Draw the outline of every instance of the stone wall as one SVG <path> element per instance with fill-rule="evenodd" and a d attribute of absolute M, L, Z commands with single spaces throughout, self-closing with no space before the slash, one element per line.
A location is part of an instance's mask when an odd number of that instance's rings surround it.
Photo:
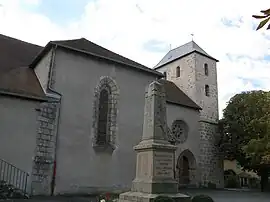
<path fill-rule="evenodd" d="M 197 53 L 193 53 L 195 54 L 195 75 L 196 83 L 195 81 L 196 89 L 196 100 L 195 102 L 202 108 L 201 113 L 201 120 L 203 120 L 213 122 L 217 122 L 218 120 L 218 97 L 217 76 L 216 63 L 217 62 L 212 59 L 208 58 Z M 209 96 L 205 96 L 205 85 L 209 85 Z M 208 67 L 208 75 L 205 75 L 204 66 L 206 63 Z"/>
<path fill-rule="evenodd" d="M 222 153 L 221 153 L 217 144 L 218 137 L 217 136 L 217 125 L 213 123 L 200 121 L 200 157 L 199 166 L 201 169 L 201 185 L 204 186 L 208 186 L 209 181 L 210 182 L 214 184 L 219 188 L 223 188 L 224 184 L 223 169 L 223 158 Z"/>
<path fill-rule="evenodd" d="M 195 81 L 195 54 L 191 54 L 183 58 L 181 58 L 162 67 L 157 70 L 162 73 L 166 72 L 167 78 L 167 80 L 174 82 L 177 86 L 193 100 L 196 102 L 197 99 L 197 95 Z M 177 77 L 176 72 L 176 70 L 179 65 L 180 69 L 180 75 L 181 76 Z"/>
<path fill-rule="evenodd" d="M 157 70 L 162 73 L 166 72 L 167 76 L 167 80 L 169 80 L 173 82 L 185 93 L 196 103 L 202 108 L 201 113 L 201 119 L 206 121 L 217 122 L 218 120 L 218 94 L 217 77 L 216 62 L 212 59 L 208 58 L 197 53 L 192 53 L 185 57 L 181 58 L 162 67 Z M 210 96 L 205 96 L 205 85 L 209 85 L 209 90 Z M 204 68 L 204 64 L 207 64 L 208 68 L 208 75 L 205 75 Z M 180 69 L 180 77 L 177 77 L 176 70 L 179 65 Z"/>
<path fill-rule="evenodd" d="M 51 192 L 51 185 L 53 174 L 55 156 L 56 148 L 57 120 L 59 104 L 56 102 L 47 102 L 41 104 L 38 110 L 37 138 L 35 156 L 33 160 L 32 184 L 32 194 L 37 195 L 49 195 Z"/>
<path fill-rule="evenodd" d="M 55 194 L 74 193 L 91 193 L 97 190 L 122 189 L 131 188 L 131 183 L 134 178 L 136 165 L 136 158 L 133 146 L 139 143 L 141 139 L 143 128 L 144 107 L 145 101 L 144 97 L 145 93 L 145 87 L 151 82 L 156 79 L 156 75 L 143 73 L 135 68 L 131 68 L 90 57 L 62 49 L 56 49 L 55 61 L 54 65 L 56 73 L 52 72 L 55 82 L 53 89 L 62 95 L 61 108 L 61 115 L 59 127 L 57 154 L 57 166 Z M 97 149 L 93 147 L 92 142 L 95 134 L 92 126 L 95 117 L 95 113 L 93 105 L 97 97 L 95 91 L 98 83 L 103 76 L 109 77 L 115 80 L 119 89 L 119 97 L 117 109 L 118 113 L 116 118 L 113 114 L 113 119 L 116 119 L 117 128 L 113 126 L 112 131 L 117 131 L 112 139 L 115 144 L 115 148 L 112 153 L 103 151 L 97 152 Z"/>

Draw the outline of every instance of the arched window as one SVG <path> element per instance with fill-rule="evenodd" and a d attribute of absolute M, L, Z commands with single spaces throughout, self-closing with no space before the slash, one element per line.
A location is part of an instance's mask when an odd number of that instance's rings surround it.
<path fill-rule="evenodd" d="M 119 90 L 117 86 L 115 81 L 111 78 L 106 76 L 101 78 L 98 84 L 95 89 L 94 97 L 93 110 L 93 122 L 92 127 L 93 147 L 98 151 L 106 149 L 111 149 L 108 151 L 113 151 L 116 145 L 115 144 L 117 128 L 117 123 L 118 105 L 117 107 L 119 96 Z"/>
<path fill-rule="evenodd" d="M 109 137 L 108 136 L 108 121 L 109 97 L 109 93 L 107 89 L 102 89 L 100 93 L 99 102 L 99 108 L 98 121 L 98 125 L 97 144 L 100 145 L 105 145 L 108 141 Z"/>
<path fill-rule="evenodd" d="M 165 71 L 163 73 L 165 81 L 167 78 L 167 72 Z"/>
<path fill-rule="evenodd" d="M 205 85 L 205 94 L 206 96 L 210 96 L 209 87 L 209 85 Z"/>
<path fill-rule="evenodd" d="M 204 71 L 206 76 L 208 76 L 209 72 L 208 71 L 208 64 L 206 62 L 204 65 Z"/>
<path fill-rule="evenodd" d="M 180 66 L 177 66 L 176 71 L 176 77 L 180 77 Z"/>

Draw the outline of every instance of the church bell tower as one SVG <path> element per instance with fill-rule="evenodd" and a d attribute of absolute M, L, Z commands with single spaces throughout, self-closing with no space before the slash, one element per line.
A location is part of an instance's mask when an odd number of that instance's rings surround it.
<path fill-rule="evenodd" d="M 223 159 L 216 144 L 217 134 L 217 125 L 219 118 L 218 111 L 218 96 L 217 73 L 216 63 L 219 61 L 208 54 L 192 40 L 192 41 L 169 51 L 155 67 L 154 69 L 166 75 L 166 79 L 173 82 L 187 95 L 198 105 L 203 109 L 200 112 L 200 128 L 198 132 L 200 136 L 200 157 L 198 165 L 201 170 L 201 184 L 207 186 L 208 183 L 212 183 L 221 188 L 224 186 L 223 177 Z"/>

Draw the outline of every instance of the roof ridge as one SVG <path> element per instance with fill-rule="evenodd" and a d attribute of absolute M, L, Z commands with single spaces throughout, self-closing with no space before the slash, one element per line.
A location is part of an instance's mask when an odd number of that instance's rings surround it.
<path fill-rule="evenodd" d="M 71 39 L 61 40 L 53 40 L 49 42 L 65 42 L 76 41 L 82 39 L 86 39 L 82 37 L 80 38 Z"/>
<path fill-rule="evenodd" d="M 204 51 L 204 55 L 205 53 L 210 56 L 205 50 L 194 41 L 192 41 L 194 46 L 195 44 L 203 53 Z M 196 49 L 196 47 L 192 47 L 195 49 Z"/>
<path fill-rule="evenodd" d="M 161 61 L 172 51 L 170 49 L 170 51 L 166 53 L 163 57 L 154 67 L 154 68 L 158 66 Z"/>
<path fill-rule="evenodd" d="M 100 58 L 123 65 L 123 64 L 149 73 L 157 75 L 161 77 L 164 75 L 159 72 L 155 70 L 126 57 L 101 46 L 83 37 L 81 38 L 74 39 L 68 40 L 54 41 L 50 41 L 32 63 L 30 66 L 33 67 L 35 66 L 37 62 L 41 59 L 42 55 L 43 54 L 50 49 L 50 47 L 55 45 L 61 47 L 72 50 L 78 52 L 94 56 Z"/>
<path fill-rule="evenodd" d="M 174 50 L 184 46 L 192 42 L 191 40 L 190 42 L 186 42 L 186 43 L 179 46 L 173 49 L 170 50 Z"/>
<path fill-rule="evenodd" d="M 146 67 L 144 68 L 152 69 L 148 67 L 133 60 L 124 56 L 119 54 L 119 53 L 114 52 L 108 49 L 93 42 L 83 37 L 80 38 L 71 40 L 54 41 L 51 42 L 65 42 L 74 41 L 85 40 L 85 41 L 94 45 L 100 48 L 110 52 L 124 58 L 133 62 L 137 64 Z M 72 48 L 72 46 L 70 45 L 66 44 L 64 45 Z"/>
<path fill-rule="evenodd" d="M 42 46 L 36 44 L 21 40 L 21 39 L 16 38 L 5 35 L 4 35 L 0 33 L 0 37 L 4 37 L 3 38 L 15 40 L 19 42 L 31 45 L 37 46 L 42 48 L 44 46 Z"/>
<path fill-rule="evenodd" d="M 209 55 L 206 51 L 202 48 L 193 40 L 192 40 L 188 42 L 171 50 L 165 54 L 165 55 L 154 68 L 155 70 L 165 65 L 185 56 L 194 52 L 196 52 L 214 60 L 218 62 L 218 60 Z"/>

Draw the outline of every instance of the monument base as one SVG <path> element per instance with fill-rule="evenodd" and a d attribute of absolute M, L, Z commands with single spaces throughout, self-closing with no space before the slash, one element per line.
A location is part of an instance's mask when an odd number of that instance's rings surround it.
<path fill-rule="evenodd" d="M 153 202 L 156 197 L 161 196 L 166 196 L 171 198 L 176 202 L 191 202 L 191 200 L 190 196 L 185 195 L 180 193 L 172 194 L 165 194 L 167 193 L 161 194 L 151 194 L 139 192 L 125 192 L 127 193 L 120 194 L 119 198 L 119 202 Z"/>
<path fill-rule="evenodd" d="M 134 181 L 133 179 L 132 185 L 131 192 L 139 192 L 156 194 L 161 193 L 173 194 L 178 193 L 177 188 L 178 190 L 178 185 L 176 181 L 174 180 L 153 180 L 147 181 L 145 180 L 143 181 L 135 179 Z"/>

